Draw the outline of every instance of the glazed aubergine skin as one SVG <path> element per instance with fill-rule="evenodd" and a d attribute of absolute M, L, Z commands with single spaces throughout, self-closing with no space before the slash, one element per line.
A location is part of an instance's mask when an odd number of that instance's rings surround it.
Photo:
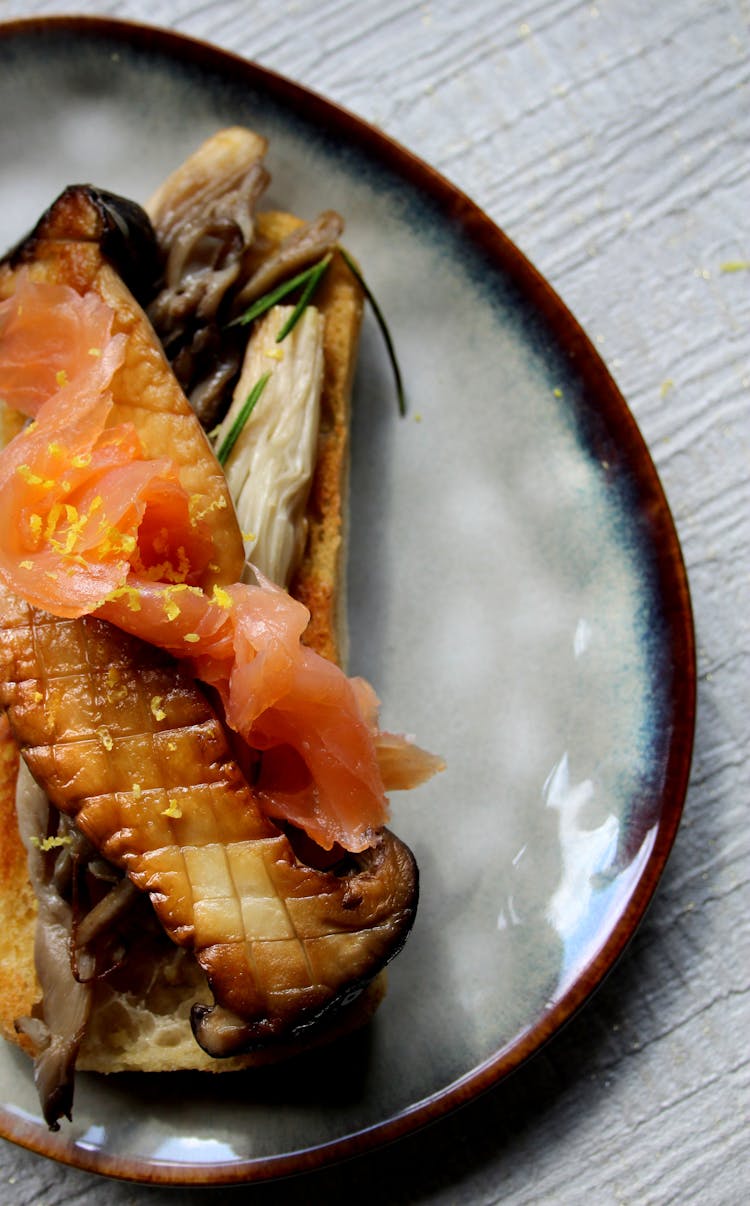
<path fill-rule="evenodd" d="M 195 952 L 214 994 L 217 1008 L 194 1010 L 194 1034 L 209 1055 L 225 1056 L 295 1037 L 357 995 L 400 949 L 414 920 L 418 892 L 416 864 L 409 850 L 386 829 L 379 832 L 371 849 L 346 859 L 339 870 L 320 870 L 299 860 L 291 840 L 258 810 L 251 787 L 234 756 L 224 723 L 194 679 L 162 653 L 96 618 L 61 619 L 29 606 L 3 587 L 0 596 L 0 699 L 29 768 L 56 808 L 72 818 L 91 843 L 149 897 L 159 920 L 172 941 Z M 141 298 L 151 293 L 160 268 L 147 216 L 138 207 L 85 185 L 67 189 L 24 242 L 0 266 L 0 297 L 10 296 L 17 270 L 33 264 L 35 278 L 98 291 L 137 338 L 152 366 L 164 360 L 151 328 L 112 267 L 123 265 Z M 159 422 L 179 421 L 187 432 L 193 424 L 201 436 L 190 444 L 183 469 L 215 481 L 217 465 L 181 390 L 155 401 Z M 225 581 L 236 581 L 243 546 L 238 533 L 222 559 Z M 134 276 L 129 267 L 137 260 L 147 266 Z M 131 415 L 138 428 L 139 399 Z M 164 701 L 158 712 L 152 705 L 156 696 Z"/>
<path fill-rule="evenodd" d="M 17 269 L 36 260 L 45 243 L 58 240 L 71 244 L 93 244 L 117 272 L 140 305 L 145 306 L 155 293 L 162 269 L 160 252 L 155 232 L 146 211 L 135 202 L 91 185 L 69 185 L 42 216 L 31 233 L 6 255 L 3 262 L 12 269 Z"/>

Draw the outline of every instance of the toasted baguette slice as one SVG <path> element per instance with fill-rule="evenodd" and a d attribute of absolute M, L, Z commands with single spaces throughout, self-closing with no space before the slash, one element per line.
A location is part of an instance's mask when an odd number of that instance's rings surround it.
<path fill-rule="evenodd" d="M 125 970 L 114 985 L 106 979 L 96 985 L 91 1016 L 76 1064 L 79 1069 L 99 1072 L 200 1070 L 230 1071 L 279 1060 L 349 1032 L 368 1021 L 385 993 L 386 973 L 382 971 L 363 993 L 306 1041 L 223 1060 L 211 1058 L 195 1043 L 189 1021 L 193 1003 L 213 1000 L 205 978 L 194 958 L 158 935 L 147 967 L 142 959 L 131 985 L 124 986 Z M 346 510 L 349 452 L 350 397 L 363 304 L 362 289 L 337 253 L 314 300 L 325 316 L 324 373 L 317 466 L 308 501 L 306 545 L 290 591 L 310 609 L 311 619 L 305 639 L 312 648 L 330 659 L 344 663 L 346 650 L 345 571 Z M 16 825 L 15 802 L 18 755 L 6 721 L 0 717 L 0 824 L 4 835 L 0 851 L 0 1035 L 34 1054 L 28 1039 L 16 1031 L 15 1020 L 31 1014 L 41 995 L 34 966 L 35 897 L 28 880 L 25 852 Z M 258 231 L 269 251 L 300 223 L 293 215 L 272 212 L 258 215 Z M 14 415 L 5 412 L 0 427 L 4 443 L 18 430 Z"/>

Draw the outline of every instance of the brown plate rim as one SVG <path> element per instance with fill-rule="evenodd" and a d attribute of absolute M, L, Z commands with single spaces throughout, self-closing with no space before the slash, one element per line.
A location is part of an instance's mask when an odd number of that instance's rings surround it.
<path fill-rule="evenodd" d="M 585 405 L 595 405 L 606 430 L 616 433 L 618 454 L 634 471 L 639 508 L 649 530 L 650 545 L 658 551 L 655 590 L 669 619 L 669 651 L 674 674 L 670 700 L 672 727 L 660 812 L 652 849 L 621 916 L 600 951 L 546 1015 L 479 1066 L 429 1098 L 380 1123 L 312 1148 L 233 1162 L 169 1164 L 66 1145 L 35 1124 L 0 1109 L 0 1137 L 79 1169 L 144 1184 L 213 1186 L 274 1179 L 313 1170 L 378 1148 L 441 1118 L 485 1092 L 521 1066 L 575 1016 L 618 961 L 647 910 L 665 866 L 680 823 L 691 767 L 696 707 L 695 637 L 688 581 L 674 521 L 650 453 L 623 396 L 590 339 L 554 289 L 509 238 L 461 189 L 385 133 L 340 105 L 266 67 L 202 40 L 164 27 L 105 17 L 71 15 L 29 18 L 0 22 L 0 40 L 53 30 L 123 41 L 245 82 L 356 145 L 433 202 L 498 271 L 504 274 L 551 330 L 579 378 Z"/>

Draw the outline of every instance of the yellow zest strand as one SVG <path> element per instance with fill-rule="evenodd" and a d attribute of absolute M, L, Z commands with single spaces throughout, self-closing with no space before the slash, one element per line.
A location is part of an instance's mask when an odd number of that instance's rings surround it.
<path fill-rule="evenodd" d="M 232 599 L 228 592 L 217 584 L 213 585 L 212 598 L 214 603 L 223 608 L 228 610 L 232 608 L 233 604 Z"/>
<path fill-rule="evenodd" d="M 70 845 L 72 842 L 72 836 L 64 835 L 66 836 L 39 838 L 33 835 L 30 839 L 31 844 L 44 853 L 52 849 Z"/>
<path fill-rule="evenodd" d="M 45 479 L 32 471 L 31 467 L 28 464 L 24 463 L 16 467 L 16 473 L 29 485 L 36 486 L 40 486 L 46 490 L 52 489 L 55 484 L 54 479 Z"/>

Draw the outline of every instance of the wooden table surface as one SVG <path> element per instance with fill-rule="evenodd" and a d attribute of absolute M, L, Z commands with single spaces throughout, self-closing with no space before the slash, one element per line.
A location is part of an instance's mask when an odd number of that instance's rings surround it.
<path fill-rule="evenodd" d="M 461 1112 L 385 1151 L 293 1181 L 229 1191 L 174 1192 L 111 1182 L 59 1166 L 4 1142 L 0 1147 L 0 1201 L 32 1206 L 222 1201 L 233 1194 L 254 1203 L 611 1203 L 740 1204 L 750 1192 L 749 987 L 750 599 L 750 10 L 749 0 L 527 0 L 436 0 L 417 4 L 398 0 L 128 0 L 106 3 L 0 0 L 0 19 L 71 11 L 145 20 L 213 41 L 299 80 L 372 121 L 461 186 L 490 214 L 550 280 L 597 343 L 646 436 L 675 515 L 691 582 L 698 642 L 699 710 L 692 780 L 681 829 L 655 901 L 627 954 L 582 1014 L 519 1074 Z"/>

